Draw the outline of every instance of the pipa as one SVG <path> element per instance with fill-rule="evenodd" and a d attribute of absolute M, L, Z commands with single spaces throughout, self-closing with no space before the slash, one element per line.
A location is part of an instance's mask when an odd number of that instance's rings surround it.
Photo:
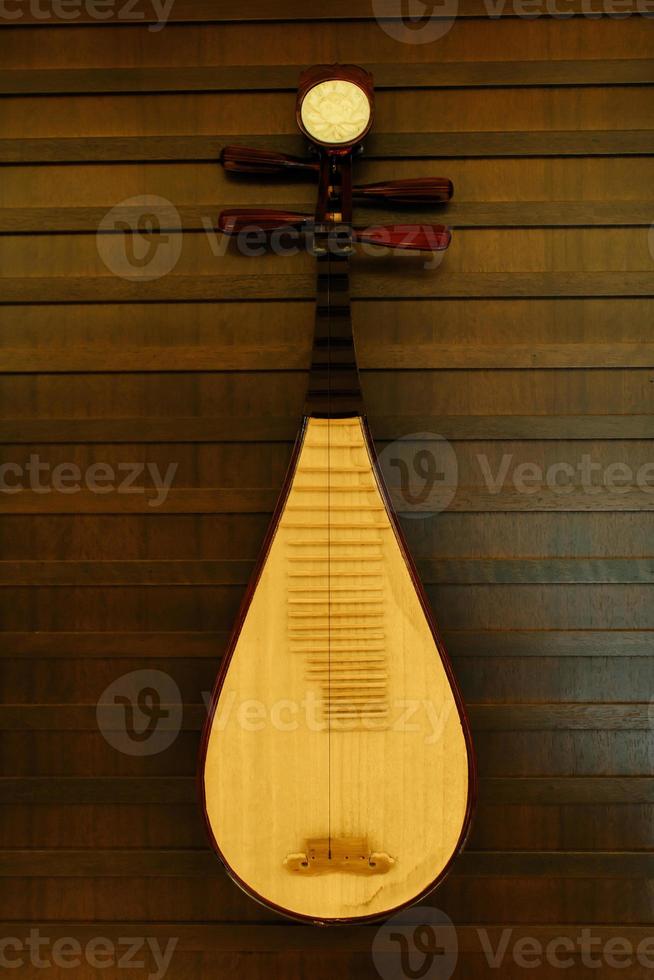
<path fill-rule="evenodd" d="M 364 411 L 351 324 L 349 292 L 349 258 L 357 243 L 385 244 L 394 248 L 436 252 L 448 247 L 450 232 L 440 224 L 358 228 L 352 225 L 352 199 L 391 205 L 437 205 L 451 198 L 451 181 L 435 177 L 353 186 L 351 168 L 374 119 L 372 75 L 357 66 L 316 66 L 301 75 L 296 118 L 313 154 L 307 160 L 261 150 L 226 146 L 220 159 L 228 172 L 317 178 L 318 194 L 315 216 L 259 209 L 222 211 L 218 229 L 235 238 L 254 227 L 267 236 L 304 236 L 317 260 L 317 282 L 314 343 L 306 407 L 286 481 L 215 685 L 202 743 L 200 777 L 202 804 L 211 842 L 232 878 L 250 895 L 276 911 L 314 923 L 360 922 L 385 916 L 424 897 L 441 881 L 466 839 L 475 797 L 474 760 L 468 723 L 454 677 L 380 474 Z"/>

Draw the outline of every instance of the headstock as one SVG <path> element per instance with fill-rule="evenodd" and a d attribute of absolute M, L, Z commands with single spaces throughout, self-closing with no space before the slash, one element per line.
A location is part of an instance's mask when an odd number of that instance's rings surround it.
<path fill-rule="evenodd" d="M 436 252 L 448 248 L 451 236 L 448 228 L 439 224 L 408 224 L 352 228 L 352 202 L 394 206 L 433 206 L 447 203 L 453 195 L 453 184 L 448 178 L 426 177 L 353 185 L 351 175 L 352 161 L 372 125 L 374 117 L 374 92 L 372 75 L 363 68 L 350 65 L 319 65 L 304 71 L 300 77 L 296 106 L 296 120 L 301 132 L 309 139 L 313 157 L 307 159 L 272 151 L 229 145 L 222 150 L 220 161 L 228 173 L 292 178 L 317 177 L 319 190 L 315 215 L 264 209 L 229 209 L 220 213 L 218 227 L 224 234 L 236 236 L 245 230 L 257 229 L 268 234 L 285 230 L 306 233 L 319 232 L 327 227 L 346 226 L 350 232 L 350 242 L 370 243 L 401 249 Z"/>

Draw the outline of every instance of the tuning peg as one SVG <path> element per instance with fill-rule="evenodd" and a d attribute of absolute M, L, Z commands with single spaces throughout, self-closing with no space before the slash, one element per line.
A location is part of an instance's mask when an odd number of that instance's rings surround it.
<path fill-rule="evenodd" d="M 397 224 L 389 226 L 376 226 L 352 229 L 352 239 L 356 242 L 406 250 L 427 251 L 432 252 L 446 250 L 450 243 L 451 235 L 449 228 L 442 225 Z M 306 214 L 268 209 L 226 209 L 221 212 L 218 219 L 218 230 L 227 235 L 236 235 L 247 230 L 258 230 L 268 233 L 282 229 L 304 231 L 314 224 L 313 216 Z"/>
<path fill-rule="evenodd" d="M 380 201 L 402 204 L 428 205 L 447 202 L 453 197 L 453 182 L 446 178 L 426 177 L 373 183 L 359 186 L 353 188 L 354 195 L 360 199 Z"/>
<path fill-rule="evenodd" d="M 305 225 L 313 220 L 311 216 L 306 214 L 268 209 L 226 209 L 221 212 L 218 219 L 218 230 L 227 235 L 236 235 L 243 231 L 256 229 L 266 232 L 270 232 L 285 228 L 292 228 L 301 229 Z"/>
<path fill-rule="evenodd" d="M 354 237 L 355 241 L 398 249 L 435 252 L 447 249 L 451 240 L 451 232 L 446 226 L 440 225 L 408 225 L 376 226 L 363 229 L 354 229 Z"/>
<path fill-rule="evenodd" d="M 268 175 L 298 173 L 316 173 L 319 169 L 319 163 L 293 156 L 266 150 L 231 145 L 223 148 L 220 155 L 220 161 L 225 169 L 230 172 Z"/>
<path fill-rule="evenodd" d="M 425 177 L 373 183 L 353 186 L 353 195 L 360 200 L 384 201 L 400 204 L 430 205 L 449 201 L 453 193 L 453 184 L 449 179 Z M 319 163 L 286 154 L 265 150 L 234 145 L 230 145 L 223 148 L 220 155 L 220 161 L 227 172 L 234 173 L 265 175 L 295 175 L 316 174 L 319 170 Z"/>

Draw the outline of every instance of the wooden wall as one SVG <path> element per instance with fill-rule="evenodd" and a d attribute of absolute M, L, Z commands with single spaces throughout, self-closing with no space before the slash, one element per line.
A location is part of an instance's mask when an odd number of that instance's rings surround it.
<path fill-rule="evenodd" d="M 429 45 L 399 43 L 380 27 L 365 0 L 318 6 L 283 0 L 274 5 L 177 0 L 169 25 L 155 33 L 144 23 L 38 21 L 31 11 L 0 29 L 0 366 L 0 428 L 7 460 L 22 466 L 32 453 L 48 464 L 178 463 L 173 490 L 159 509 L 143 494 L 0 493 L 2 665 L 1 936 L 23 936 L 35 924 L 48 936 L 179 938 L 168 978 L 375 977 L 369 928 L 327 932 L 284 923 L 242 895 L 208 853 L 196 803 L 194 777 L 202 704 L 282 480 L 303 400 L 312 328 L 312 259 L 213 254 L 201 220 L 230 204 L 311 203 L 312 186 L 228 181 L 215 162 L 225 140 L 303 150 L 293 124 L 293 91 L 300 66 L 335 59 L 375 66 L 379 113 L 360 180 L 437 173 L 454 179 L 453 244 L 440 268 L 428 272 L 417 259 L 357 259 L 354 271 L 355 327 L 373 432 L 381 446 L 407 432 L 432 431 L 448 437 L 458 454 L 461 486 L 447 513 L 404 523 L 470 707 L 479 759 L 481 800 L 470 846 L 432 900 L 459 926 L 459 977 L 497 976 L 483 958 L 476 926 L 488 927 L 494 945 L 506 925 L 519 937 L 577 936 L 583 923 L 605 938 L 648 936 L 652 917 L 652 591 L 653 495 L 627 475 L 628 488 L 552 490 L 488 492 L 477 457 L 496 471 L 507 453 L 518 463 L 625 463 L 634 471 L 652 459 L 654 264 L 649 227 L 654 217 L 654 26 L 640 16 L 606 18 L 556 17 L 487 19 L 480 0 L 466 0 L 452 29 Z M 186 701 L 183 730 L 168 750 L 148 757 L 120 754 L 97 729 L 95 705 L 102 691 L 122 674 L 142 669 L 166 670 Z M 121 234 L 95 239 L 99 223 L 111 206 L 146 193 L 174 203 L 184 228 L 182 253 L 172 273 L 147 281 L 123 279 L 105 265 L 125 247 Z M 143 970 L 115 969 L 103 976 L 143 977 Z M 576 957 L 575 977 L 598 976 Z M 553 978 L 561 972 L 545 964 L 530 975 Z M 524 975 L 509 963 L 501 977 Z M 74 976 L 99 976 L 85 965 Z"/>

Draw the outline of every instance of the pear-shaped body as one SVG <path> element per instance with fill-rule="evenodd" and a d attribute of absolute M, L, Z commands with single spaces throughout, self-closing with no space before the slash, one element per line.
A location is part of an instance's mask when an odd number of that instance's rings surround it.
<path fill-rule="evenodd" d="M 475 793 L 469 732 L 458 693 L 373 463 L 373 453 L 362 418 L 307 419 L 268 544 L 221 671 L 203 739 L 201 783 L 205 815 L 214 847 L 236 881 L 257 899 L 286 914 L 319 922 L 358 921 L 383 916 L 422 897 L 440 880 L 466 837 Z"/>

